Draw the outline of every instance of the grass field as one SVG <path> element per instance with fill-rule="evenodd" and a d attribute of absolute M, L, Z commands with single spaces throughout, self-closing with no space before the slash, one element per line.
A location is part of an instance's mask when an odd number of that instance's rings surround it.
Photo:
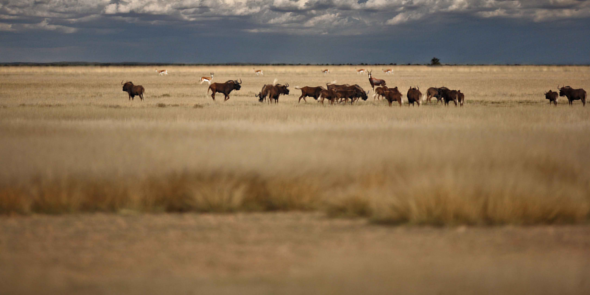
<path fill-rule="evenodd" d="M 468 294 L 590 294 L 590 254 L 590 108 L 560 100 L 558 107 L 549 106 L 543 94 L 559 84 L 590 90 L 590 67 L 480 66 L 437 67 L 395 66 L 393 75 L 373 74 L 405 93 L 409 86 L 446 86 L 466 93 L 466 105 L 462 108 L 431 105 L 392 107 L 372 99 L 352 105 L 324 105 L 311 101 L 298 104 L 296 86 L 318 86 L 334 80 L 369 87 L 366 75 L 357 75 L 354 67 L 331 67 L 331 75 L 321 75 L 319 66 L 263 67 L 266 76 L 254 76 L 251 67 L 170 67 L 168 76 L 157 76 L 151 67 L 0 67 L 0 294 Z M 225 102 L 206 97 L 207 84 L 199 85 L 198 78 L 214 71 L 216 81 L 242 78 L 244 87 Z M 279 105 L 259 104 L 254 96 L 262 86 L 275 80 L 291 84 L 291 96 L 281 97 Z M 127 79 L 146 88 L 146 100 L 129 102 L 119 83 Z"/>
<path fill-rule="evenodd" d="M 589 226 L 473 227 L 444 228 L 370 225 L 361 219 L 328 219 L 319 214 L 289 212 L 285 213 L 189 214 L 70 214 L 58 216 L 37 215 L 25 217 L 0 218 L 0 289 L 3 294 L 130 294 L 302 294 L 515 294 L 560 294 L 569 295 L 590 293 L 590 252 Z"/>
<path fill-rule="evenodd" d="M 410 85 L 426 89 L 431 86 L 446 86 L 466 93 L 466 104 L 464 108 L 444 107 L 435 104 L 419 107 L 387 107 L 385 102 L 371 99 L 354 105 L 321 106 L 314 101 L 297 104 L 298 91 L 293 86 L 317 86 L 333 80 L 369 87 L 366 75 L 357 75 L 352 66 L 330 67 L 332 74 L 322 75 L 319 66 L 264 67 L 265 76 L 255 76 L 251 67 L 170 67 L 168 76 L 157 76 L 153 68 L 143 67 L 0 67 L 0 155 L 3 167 L 0 171 L 0 212 L 6 214 L 139 211 L 144 212 L 322 211 L 332 216 L 360 216 L 375 222 L 426 224 L 523 224 L 587 222 L 590 210 L 590 179 L 588 150 L 590 146 L 589 109 L 577 102 L 572 108 L 562 99 L 558 107 L 549 107 L 543 93 L 563 84 L 590 89 L 590 67 L 500 66 L 460 66 L 454 67 L 396 66 L 393 75 L 384 75 L 375 67 L 373 74 L 405 92 Z M 215 82 L 242 78 L 244 87 L 225 102 L 206 97 L 207 84 L 197 84 L 199 76 L 215 72 Z M 259 104 L 254 96 L 264 84 L 271 83 L 274 79 L 291 85 L 291 95 L 281 98 L 280 105 Z M 120 85 L 121 80 L 129 80 L 146 87 L 146 100 L 129 102 Z"/>

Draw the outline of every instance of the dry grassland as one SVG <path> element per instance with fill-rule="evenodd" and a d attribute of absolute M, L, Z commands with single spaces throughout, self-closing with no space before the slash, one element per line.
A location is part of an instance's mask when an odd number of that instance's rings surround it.
<path fill-rule="evenodd" d="M 448 225 L 459 224 L 531 224 L 587 222 L 590 215 L 590 108 L 582 108 L 580 101 L 570 108 L 563 99 L 557 107 L 549 107 L 543 93 L 559 84 L 590 90 L 590 67 L 511 67 L 499 66 L 449 67 L 395 66 L 393 75 L 384 75 L 375 67 L 373 74 L 405 93 L 410 85 L 417 85 L 424 91 L 431 86 L 446 86 L 466 93 L 466 106 L 462 108 L 427 105 L 419 108 L 386 106 L 386 102 L 370 100 L 353 105 L 321 106 L 314 101 L 298 104 L 296 86 L 317 86 L 333 80 L 369 87 L 366 76 L 354 74 L 355 67 L 330 67 L 332 74 L 322 75 L 319 66 L 263 67 L 265 76 L 255 76 L 251 67 L 170 67 L 168 76 L 157 76 L 152 67 L 74 67 L 0 68 L 0 159 L 0 214 L 92 212 L 171 212 L 320 211 L 333 216 L 360 216 L 375 222 Z M 244 87 L 241 91 L 233 92 L 229 102 L 213 101 L 204 95 L 208 86 L 198 84 L 199 77 L 214 72 L 216 82 L 242 78 Z M 280 105 L 259 104 L 254 97 L 264 83 L 271 83 L 274 78 L 291 85 L 291 96 L 281 97 Z M 121 80 L 129 80 L 146 87 L 146 100 L 129 102 L 120 85 Z"/>
<path fill-rule="evenodd" d="M 286 213 L 212 214 L 139 214 L 135 215 L 111 214 L 70 214 L 58 216 L 36 215 L 28 217 L 0 217 L 0 289 L 2 294 L 83 294 L 87 295 L 116 294 L 246 294 L 332 294 L 336 295 L 371 294 L 542 294 L 590 294 L 590 238 L 588 226 L 474 227 L 443 228 L 402 226 L 395 227 L 371 226 L 361 219 L 328 219 L 317 213 Z"/>

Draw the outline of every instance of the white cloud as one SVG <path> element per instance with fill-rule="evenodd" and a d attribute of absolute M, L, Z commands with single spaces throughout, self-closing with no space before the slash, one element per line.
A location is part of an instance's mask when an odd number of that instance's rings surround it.
<path fill-rule="evenodd" d="M 417 12 L 402 12 L 397 15 L 393 18 L 387 21 L 386 24 L 391 25 L 396 25 L 404 23 L 421 19 L 424 15 L 423 13 Z"/>
<path fill-rule="evenodd" d="M 0 18 L 8 23 L 2 26 L 2 30 L 51 30 L 64 33 L 71 33 L 80 28 L 78 24 L 96 22 L 118 22 L 143 23 L 147 25 L 165 25 L 172 22 L 181 23 L 216 21 L 223 19 L 226 24 L 231 24 L 232 20 L 239 19 L 241 25 L 247 23 L 248 27 L 240 29 L 251 32 L 277 32 L 294 33 L 309 32 L 354 33 L 383 30 L 389 25 L 408 24 L 435 16 L 462 15 L 478 18 L 517 18 L 535 22 L 539 22 L 573 18 L 590 18 L 590 1 L 574 0 L 405 0 L 369 0 L 363 4 L 355 0 L 179 0 L 175 1 L 161 0 L 0 0 Z"/>
<path fill-rule="evenodd" d="M 0 23 L 0 31 L 13 31 L 12 26 L 11 24 Z"/>
<path fill-rule="evenodd" d="M 279 16 L 268 21 L 268 24 L 284 24 L 302 20 L 306 17 L 300 15 L 296 15 L 290 12 L 285 13 Z"/>
<path fill-rule="evenodd" d="M 41 22 L 36 24 L 26 24 L 21 26 L 25 29 L 39 30 L 43 30 L 56 31 L 62 32 L 67 34 L 76 32 L 78 30 L 75 28 L 59 25 L 54 25 L 50 24 L 48 19 L 46 19 Z"/>

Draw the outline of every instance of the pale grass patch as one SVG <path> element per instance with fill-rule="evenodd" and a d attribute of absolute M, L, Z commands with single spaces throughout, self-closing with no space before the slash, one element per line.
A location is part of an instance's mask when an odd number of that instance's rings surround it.
<path fill-rule="evenodd" d="M 486 225 L 495 224 L 580 223 L 589 219 L 590 163 L 590 123 L 587 110 L 579 105 L 549 107 L 542 94 L 557 83 L 590 88 L 588 67 L 450 67 L 396 66 L 393 75 L 379 76 L 405 93 L 409 85 L 456 87 L 466 93 L 467 104 L 463 109 L 432 104 L 419 107 L 389 107 L 382 101 L 369 100 L 352 105 L 321 105 L 311 99 L 306 103 L 297 103 L 298 91 L 282 98 L 279 105 L 260 104 L 254 97 L 261 87 L 277 78 L 280 83 L 303 86 L 323 85 L 331 80 L 368 87 L 366 76 L 356 75 L 353 66 L 330 67 L 331 75 L 320 74 L 323 67 L 264 67 L 265 76 L 255 76 L 248 67 L 169 67 L 169 76 L 159 76 L 149 67 L 0 68 L 0 94 L 4 108 L 0 108 L 0 157 L 4 166 L 0 173 L 0 214 L 57 214 L 81 212 L 185 212 L 320 211 L 332 216 L 363 217 L 374 222 L 447 225 L 466 224 Z M 198 84 L 197 76 L 214 72 L 216 81 L 243 78 L 245 86 L 227 102 L 214 101 L 205 96 L 206 86 Z M 124 78 L 146 86 L 146 102 L 129 101 L 119 85 Z"/>

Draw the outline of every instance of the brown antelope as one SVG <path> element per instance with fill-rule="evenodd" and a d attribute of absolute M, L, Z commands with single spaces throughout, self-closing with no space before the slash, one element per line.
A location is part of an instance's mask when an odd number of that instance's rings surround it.
<path fill-rule="evenodd" d="M 263 70 L 258 70 L 254 69 L 254 73 L 257 75 L 263 75 Z"/>
<path fill-rule="evenodd" d="M 382 69 L 382 71 L 386 74 L 393 74 L 393 69 Z"/>
<path fill-rule="evenodd" d="M 201 85 L 203 82 L 207 82 L 210 86 L 212 80 L 214 76 L 214 73 L 210 73 L 211 76 L 209 77 L 201 77 L 200 82 Z"/>
<path fill-rule="evenodd" d="M 366 70 L 364 69 L 357 69 L 357 74 L 362 74 L 366 72 Z"/>
<path fill-rule="evenodd" d="M 378 86 L 386 86 L 386 82 L 384 80 L 375 78 L 372 77 L 372 71 L 368 71 L 368 75 L 370 84 L 372 87 L 374 91 L 375 88 L 373 87 Z M 373 96 L 374 100 L 375 98 L 375 93 Z"/>
<path fill-rule="evenodd" d="M 156 69 L 157 74 L 162 75 L 168 75 L 168 74 L 167 70 L 163 69 L 164 70 L 160 70 Z"/>
<path fill-rule="evenodd" d="M 323 75 L 324 74 L 326 74 L 330 73 L 329 69 L 326 69 L 322 70 Z"/>

